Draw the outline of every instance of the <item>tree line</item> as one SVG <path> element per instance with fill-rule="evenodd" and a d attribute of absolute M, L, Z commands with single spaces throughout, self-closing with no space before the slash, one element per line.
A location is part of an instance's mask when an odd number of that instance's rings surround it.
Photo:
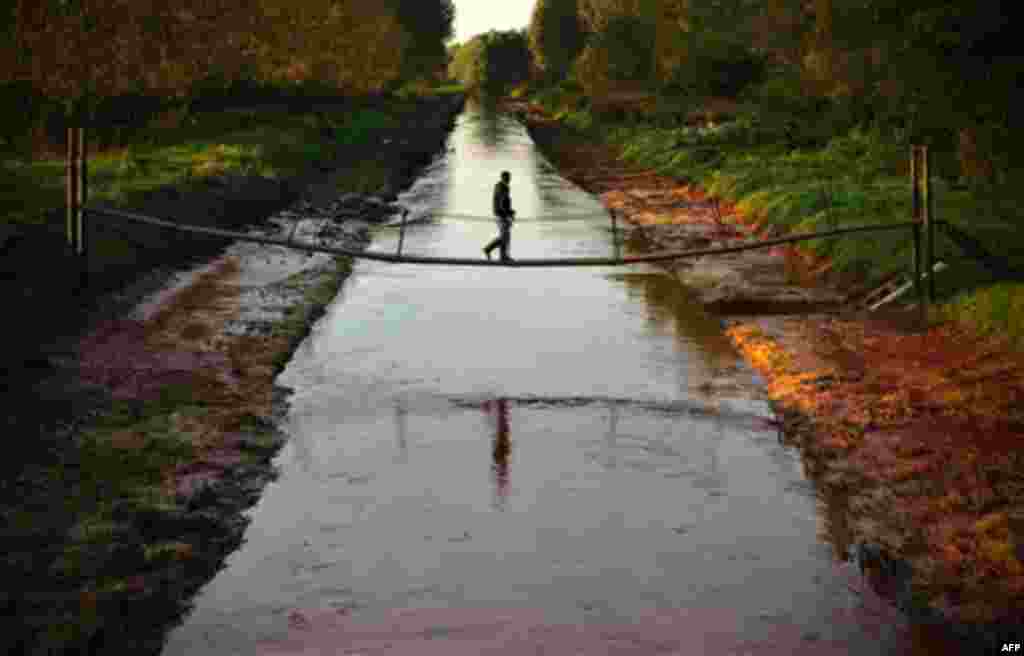
<path fill-rule="evenodd" d="M 1010 108 L 1020 105 L 1019 79 L 1024 79 L 1024 59 L 1014 47 L 1005 5 L 997 0 L 536 0 L 527 31 L 482 35 L 450 49 L 450 74 L 468 85 L 506 87 L 521 80 L 525 69 L 534 85 L 551 86 L 567 81 L 580 84 L 595 107 L 616 90 L 631 89 L 669 97 L 743 96 L 772 104 L 793 123 L 819 120 L 823 115 L 846 126 L 870 124 L 887 126 L 914 140 L 931 140 L 959 151 L 963 161 L 975 160 L 973 174 L 994 177 L 1009 169 Z"/>
<path fill-rule="evenodd" d="M 511 86 L 530 79 L 531 73 L 531 56 L 527 41 L 527 31 L 523 30 L 499 31 L 494 30 L 474 37 L 464 44 L 455 44 L 449 48 L 449 75 L 470 89 L 499 95 Z"/>
<path fill-rule="evenodd" d="M 24 112 L 14 101 L 32 97 L 58 102 L 66 115 L 88 114 L 108 98 L 146 96 L 186 98 L 205 90 L 228 87 L 233 84 L 268 85 L 284 88 L 311 84 L 338 94 L 361 95 L 391 89 L 405 81 L 442 72 L 446 63 L 445 42 L 451 37 L 454 15 L 453 0 L 383 0 L 371 3 L 345 0 L 159 0 L 132 3 L 121 0 L 0 0 L 0 90 L 10 115 Z"/>

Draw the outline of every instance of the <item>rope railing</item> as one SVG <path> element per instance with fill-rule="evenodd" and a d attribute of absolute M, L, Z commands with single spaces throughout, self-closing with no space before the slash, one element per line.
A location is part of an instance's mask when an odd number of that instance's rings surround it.
<path fill-rule="evenodd" d="M 580 220 L 597 217 L 608 218 L 608 211 L 596 212 L 589 213 L 572 214 L 542 217 L 515 217 L 514 222 L 543 223 L 549 222 L 554 223 L 565 221 Z M 443 213 L 427 212 L 422 216 L 453 218 L 461 220 L 470 221 L 494 222 L 498 219 L 492 216 L 452 213 Z"/>
<path fill-rule="evenodd" d="M 910 228 L 918 224 L 911 222 L 849 227 L 814 233 L 806 233 L 722 247 L 681 251 L 668 251 L 621 257 L 597 257 L 534 259 L 489 260 L 481 258 L 436 257 L 386 253 L 326 246 L 180 223 L 125 211 L 102 208 L 84 208 L 87 213 L 198 234 L 287 247 L 308 252 L 315 252 L 394 263 L 452 265 L 463 266 L 526 267 L 617 266 L 639 263 L 656 263 L 691 257 L 728 254 L 789 243 L 870 231 L 888 231 Z"/>

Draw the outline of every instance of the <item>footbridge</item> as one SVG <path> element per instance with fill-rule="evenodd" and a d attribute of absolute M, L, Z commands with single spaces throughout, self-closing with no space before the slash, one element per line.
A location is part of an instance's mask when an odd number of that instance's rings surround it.
<path fill-rule="evenodd" d="M 121 210 L 88 206 L 82 209 L 90 216 L 147 225 L 193 234 L 286 247 L 310 253 L 320 253 L 399 264 L 498 267 L 518 268 L 527 267 L 561 267 L 620 266 L 643 263 L 657 263 L 689 258 L 727 254 L 817 239 L 832 238 L 859 233 L 913 229 L 921 225 L 914 221 L 854 226 L 815 232 L 793 234 L 778 238 L 750 240 L 744 243 L 712 248 L 664 251 L 635 255 L 620 255 L 617 237 L 614 241 L 614 253 L 608 257 L 531 258 L 522 259 L 492 260 L 483 258 L 424 256 L 402 253 L 402 239 L 394 252 L 352 249 L 301 241 L 290 238 L 262 236 L 243 232 L 193 225 Z M 524 222 L 558 221 L 593 215 L 570 215 L 562 217 L 519 219 Z M 611 212 L 613 234 L 618 234 L 616 213 Z M 471 215 L 458 215 L 469 220 L 495 220 Z M 404 226 L 407 217 L 403 216 Z"/>

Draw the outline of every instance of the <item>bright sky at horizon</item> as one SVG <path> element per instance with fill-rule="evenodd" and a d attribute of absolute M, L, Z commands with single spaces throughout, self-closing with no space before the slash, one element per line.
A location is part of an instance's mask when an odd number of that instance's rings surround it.
<path fill-rule="evenodd" d="M 464 43 L 474 36 L 493 29 L 501 31 L 519 29 L 527 26 L 536 0 L 454 0 L 456 14 L 454 24 L 455 42 Z"/>

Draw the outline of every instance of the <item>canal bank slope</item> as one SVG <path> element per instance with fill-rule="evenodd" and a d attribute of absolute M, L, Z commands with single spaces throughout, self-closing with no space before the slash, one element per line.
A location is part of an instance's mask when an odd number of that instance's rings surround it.
<path fill-rule="evenodd" d="M 843 302 L 862 292 L 855 281 L 823 278 L 828 264 L 790 248 L 773 248 L 671 265 L 680 280 L 695 290 L 708 308 L 720 314 L 735 345 L 764 376 L 788 440 L 803 449 L 808 470 L 836 517 L 833 536 L 840 551 L 856 557 L 872 586 L 917 621 L 943 625 L 962 640 L 964 653 L 993 653 L 1005 642 L 1019 642 L 1024 632 L 1024 481 L 1020 445 L 1024 436 L 1024 358 L 999 339 L 978 337 L 952 322 L 917 330 L 912 313 L 898 311 L 871 316 L 843 310 Z M 765 230 L 726 204 L 713 203 L 699 190 L 621 161 L 613 145 L 585 140 L 532 104 L 510 103 L 563 175 L 602 199 L 662 250 L 723 245 L 765 236 Z"/>
<path fill-rule="evenodd" d="M 25 366 L 8 371 L 8 434 L 19 438 L 19 447 L 6 462 L 0 506 L 4 516 L 4 653 L 160 653 L 165 630 L 177 621 L 191 597 L 222 565 L 224 558 L 240 544 L 247 521 L 242 511 L 254 504 L 275 472 L 270 462 L 284 438 L 274 427 L 286 408 L 287 390 L 274 386 L 275 377 L 341 287 L 352 267 L 348 259 L 291 252 L 282 248 L 221 242 L 199 249 L 192 240 L 149 235 L 167 250 L 159 265 L 152 262 L 90 297 L 81 299 L 85 317 L 48 307 L 47 319 L 62 329 L 37 332 L 39 349 L 23 349 Z M 371 156 L 389 173 L 375 194 L 344 193 L 357 187 L 347 161 L 321 161 L 297 179 L 224 178 L 211 193 L 194 196 L 175 188 L 162 189 L 136 211 L 153 215 L 315 241 L 355 249 L 367 245 L 369 225 L 401 211 L 392 201 L 443 148 L 464 97 L 423 98 L 398 127 L 381 130 Z"/>

